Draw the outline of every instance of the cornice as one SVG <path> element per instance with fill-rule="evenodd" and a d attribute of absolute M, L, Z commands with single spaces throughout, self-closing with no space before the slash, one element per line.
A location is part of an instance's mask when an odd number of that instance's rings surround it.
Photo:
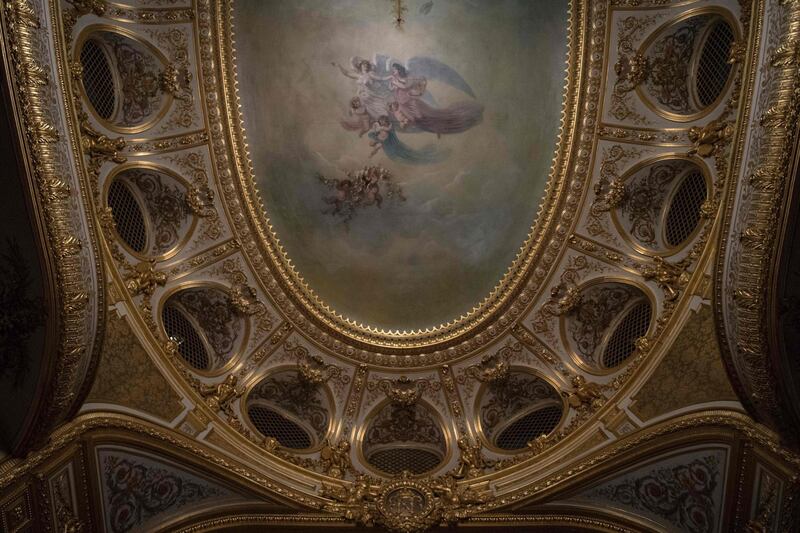
<path fill-rule="evenodd" d="M 32 0 L 13 0 L 5 3 L 2 17 L 4 42 L 3 55 L 12 67 L 16 98 L 13 107 L 21 119 L 23 148 L 31 165 L 30 177 L 40 215 L 39 222 L 53 275 L 51 282 L 55 289 L 50 320 L 55 324 L 54 353 L 44 354 L 49 363 L 35 403 L 35 415 L 28 423 L 28 433 L 14 451 L 20 452 L 32 445 L 40 444 L 54 427 L 74 415 L 88 391 L 95 373 L 103 336 L 104 296 L 103 264 L 98 250 L 95 230 L 86 211 L 86 197 L 73 139 L 63 133 L 69 131 L 71 118 L 65 112 L 64 71 L 51 66 L 59 64 L 57 47 L 53 46 L 52 20 L 47 4 Z"/>
<path fill-rule="evenodd" d="M 790 160 L 795 140 L 798 108 L 797 86 L 798 74 L 796 42 L 800 36 L 800 5 L 795 1 L 777 1 L 766 2 L 763 26 L 754 27 L 753 40 L 760 48 L 750 72 L 756 89 L 747 94 L 748 109 L 752 100 L 752 111 L 747 115 L 746 128 L 747 141 L 739 155 L 743 162 L 740 172 L 736 174 L 725 203 L 723 229 L 715 272 L 714 304 L 724 361 L 742 401 L 757 419 L 783 432 L 792 432 L 793 424 L 786 419 L 775 381 L 777 376 L 772 364 L 767 330 L 770 315 L 772 267 L 778 263 L 774 255 L 779 248 L 776 241 L 786 209 L 783 198 L 791 183 Z"/>

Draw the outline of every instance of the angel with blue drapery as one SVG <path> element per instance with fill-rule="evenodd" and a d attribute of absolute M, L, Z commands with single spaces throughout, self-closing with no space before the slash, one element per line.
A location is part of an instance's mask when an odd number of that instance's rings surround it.
<path fill-rule="evenodd" d="M 350 116 L 340 122 L 344 128 L 362 135 L 367 131 L 373 150 L 371 156 L 382 150 L 391 159 L 410 164 L 425 164 L 434 163 L 445 158 L 447 153 L 432 144 L 421 148 L 412 148 L 398 138 L 398 133 L 407 134 L 432 133 L 437 135 L 461 133 L 479 124 L 483 116 L 483 106 L 475 100 L 474 92 L 464 79 L 451 67 L 435 59 L 424 57 L 414 57 L 405 64 L 384 55 L 376 55 L 374 62 L 358 57 L 351 58 L 352 70 L 334 63 L 344 75 L 358 82 L 357 94 L 351 101 Z M 461 91 L 470 98 L 444 107 L 439 107 L 427 88 L 428 79 L 440 81 Z"/>

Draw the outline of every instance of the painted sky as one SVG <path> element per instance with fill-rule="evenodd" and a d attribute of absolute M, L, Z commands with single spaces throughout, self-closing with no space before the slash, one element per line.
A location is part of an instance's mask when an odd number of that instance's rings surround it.
<path fill-rule="evenodd" d="M 328 305 L 347 317 L 375 327 L 406 330 L 434 326 L 460 317 L 487 296 L 509 267 L 531 227 L 540 203 L 555 149 L 561 108 L 567 47 L 567 0 L 414 0 L 407 0 L 406 24 L 400 30 L 393 25 L 392 0 L 237 0 L 234 5 L 238 76 L 246 131 L 257 182 L 273 226 L 297 270 Z M 370 158 L 369 142 L 339 125 L 356 90 L 356 81 L 346 78 L 332 63 L 348 66 L 352 56 L 371 58 L 382 53 L 404 61 L 422 55 L 447 63 L 467 81 L 484 109 L 482 123 L 466 132 L 438 137 L 431 133 L 400 136 L 414 148 L 433 143 L 450 154 L 446 160 L 432 165 L 410 165 L 390 160 L 381 152 Z M 402 188 L 407 201 L 363 209 L 347 224 L 325 212 L 327 190 L 316 178 L 317 172 L 336 179 L 367 164 L 379 164 L 390 171 Z M 466 99 L 464 94 L 442 83 L 429 80 L 428 89 L 440 107 Z"/>

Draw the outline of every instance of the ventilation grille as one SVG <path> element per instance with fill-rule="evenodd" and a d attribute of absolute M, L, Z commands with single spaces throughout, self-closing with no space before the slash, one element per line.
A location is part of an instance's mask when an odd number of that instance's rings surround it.
<path fill-rule="evenodd" d="M 169 338 L 178 343 L 178 352 L 187 363 L 193 367 L 200 370 L 209 370 L 209 359 L 207 351 L 202 340 L 192 325 L 179 309 L 172 306 L 166 305 L 162 312 L 162 318 L 165 330 Z"/>
<path fill-rule="evenodd" d="M 698 64 L 696 83 L 696 89 L 699 102 L 703 108 L 714 103 L 725 88 L 732 66 L 728 61 L 733 38 L 733 31 L 729 24 L 723 21 L 719 21 L 715 24 L 703 46 Z"/>
<path fill-rule="evenodd" d="M 635 341 L 646 334 L 650 324 L 651 310 L 649 302 L 645 301 L 634 306 L 618 324 L 610 338 L 603 355 L 602 363 L 605 368 L 614 368 L 626 360 L 635 351 Z"/>
<path fill-rule="evenodd" d="M 424 449 L 409 447 L 397 447 L 395 448 L 389 448 L 376 451 L 370 455 L 368 461 L 375 467 L 383 472 L 390 474 L 399 474 L 406 470 L 414 474 L 422 474 L 431 470 L 438 466 L 441 462 L 441 457 L 435 453 Z"/>
<path fill-rule="evenodd" d="M 102 118 L 108 120 L 113 116 L 116 105 L 115 89 L 113 77 L 107 55 L 99 44 L 93 40 L 89 40 L 84 43 L 81 51 L 80 58 L 83 71 L 83 85 L 88 99 L 98 115 Z"/>
<path fill-rule="evenodd" d="M 554 405 L 550 405 L 531 412 L 511 424 L 498 435 L 495 443 L 498 448 L 506 450 L 517 450 L 526 447 L 527 443 L 542 435 L 547 435 L 557 426 L 562 416 L 562 409 L 558 406 Z"/>
<path fill-rule="evenodd" d="M 256 428 L 263 436 L 275 438 L 281 446 L 293 449 L 306 449 L 311 447 L 312 441 L 308 433 L 298 425 L 275 411 L 263 406 L 255 405 L 248 408 L 248 414 L 253 424 Z"/>
<path fill-rule="evenodd" d="M 122 240 L 135 252 L 142 253 L 146 250 L 147 237 L 144 219 L 140 206 L 126 183 L 116 180 L 111 183 L 108 194 L 108 204 L 111 209 L 117 233 Z"/>
<path fill-rule="evenodd" d="M 698 172 L 693 172 L 685 177 L 674 196 L 667 214 L 665 226 L 665 240 L 669 246 L 678 246 L 682 244 L 691 236 L 700 221 L 700 209 L 707 197 L 706 185 L 703 176 Z"/>

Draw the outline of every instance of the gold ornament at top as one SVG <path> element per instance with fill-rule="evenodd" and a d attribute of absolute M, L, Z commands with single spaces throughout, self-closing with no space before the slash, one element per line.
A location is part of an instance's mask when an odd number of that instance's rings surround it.
<path fill-rule="evenodd" d="M 217 215 L 214 209 L 214 191 L 206 185 L 197 186 L 193 184 L 188 191 L 186 197 L 186 203 L 192 213 L 200 217 L 207 218 Z"/>
<path fill-rule="evenodd" d="M 479 365 L 472 365 L 466 369 L 467 375 L 471 376 L 482 382 L 488 382 L 499 381 L 508 376 L 509 370 L 509 364 L 496 353 L 494 354 L 488 354 L 483 357 Z"/>
<path fill-rule="evenodd" d="M 747 41 L 737 41 L 732 43 L 729 53 L 728 62 L 730 64 L 735 64 L 742 63 L 745 59 L 747 48 Z"/>
<path fill-rule="evenodd" d="M 402 376 L 394 380 L 386 379 L 370 382 L 367 385 L 368 390 L 373 391 L 378 389 L 382 390 L 393 403 L 404 406 L 410 406 L 416 403 L 421 397 L 426 390 L 434 392 L 440 390 L 441 384 L 437 382 L 433 382 L 426 378 L 412 380 L 406 376 Z"/>
<path fill-rule="evenodd" d="M 341 368 L 333 364 L 326 364 L 322 357 L 316 354 L 311 354 L 303 347 L 297 346 L 292 349 L 299 360 L 297 366 L 299 375 L 302 381 L 308 384 L 316 386 L 326 382 L 332 379 L 336 379 L 343 383 L 349 382 L 349 377 L 342 374 Z M 291 343 L 286 343 L 287 351 L 291 348 Z"/>
<path fill-rule="evenodd" d="M 506 345 L 495 353 L 484 355 L 479 363 L 475 365 L 471 365 L 465 369 L 464 375 L 476 379 L 481 382 L 494 382 L 501 381 L 507 377 L 510 371 L 509 358 L 522 352 L 522 344 L 517 342 Z M 463 378 L 458 381 L 463 383 Z"/>
<path fill-rule="evenodd" d="M 168 64 L 159 76 L 159 87 L 162 91 L 171 95 L 176 99 L 190 103 L 193 99 L 192 93 L 188 88 L 191 81 L 191 76 L 187 69 L 183 68 L 179 68 L 173 64 Z"/>
<path fill-rule="evenodd" d="M 245 284 L 237 284 L 228 289 L 228 296 L 231 306 L 240 314 L 248 316 L 252 316 L 261 313 L 265 312 L 264 304 L 259 301 L 257 293 L 255 289 Z"/>
<path fill-rule="evenodd" d="M 394 382 L 392 387 L 385 391 L 391 401 L 399 405 L 408 406 L 412 405 L 418 401 L 422 393 L 422 389 L 418 386 L 406 376 L 402 376 Z"/>
<path fill-rule="evenodd" d="M 550 435 L 542 434 L 527 443 L 527 448 L 530 455 L 533 456 L 537 455 L 543 452 L 548 446 L 550 442 L 554 440 L 555 433 L 551 433 Z"/>

